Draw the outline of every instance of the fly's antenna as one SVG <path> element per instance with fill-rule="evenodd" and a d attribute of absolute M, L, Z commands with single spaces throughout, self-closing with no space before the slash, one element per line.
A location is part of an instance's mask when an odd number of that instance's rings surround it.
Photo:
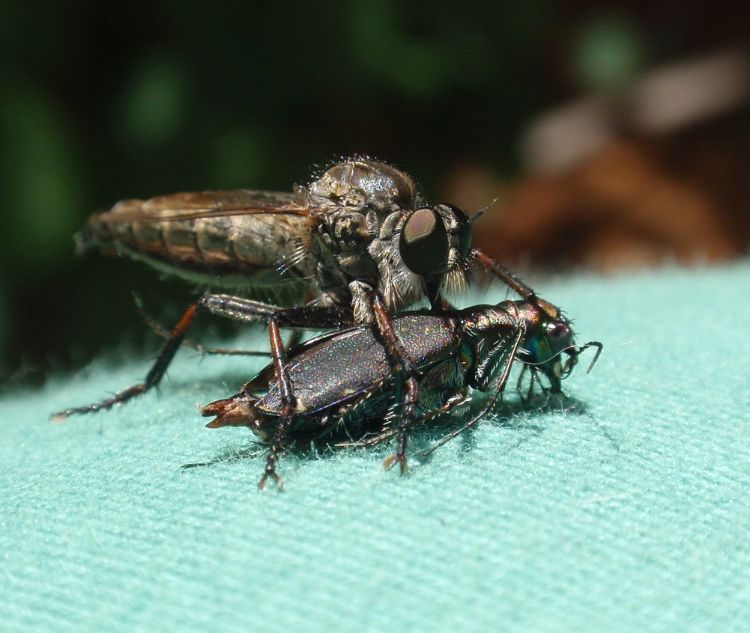
<path fill-rule="evenodd" d="M 542 366 L 557 358 L 559 358 L 562 354 L 567 353 L 573 356 L 577 356 L 590 347 L 596 347 L 597 349 L 594 357 L 588 367 L 586 373 L 590 373 L 602 352 L 603 348 L 603 344 L 597 341 L 591 341 L 581 346 L 573 345 L 568 346 L 558 351 L 548 359 L 544 361 L 536 362 L 525 360 L 523 358 L 519 359 L 524 365 L 532 368 Z M 521 350 L 527 353 L 527 350 Z"/>
<path fill-rule="evenodd" d="M 469 217 L 469 223 L 472 224 L 477 220 L 483 216 L 488 210 L 496 204 L 499 199 L 498 197 L 495 197 L 489 204 L 481 208 L 474 213 Z"/>

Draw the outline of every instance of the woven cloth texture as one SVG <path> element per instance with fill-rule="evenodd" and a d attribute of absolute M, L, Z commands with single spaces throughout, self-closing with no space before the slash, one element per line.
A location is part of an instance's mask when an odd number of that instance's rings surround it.
<path fill-rule="evenodd" d="M 747 326 L 750 315 L 750 264 L 730 266 L 606 278 L 583 276 L 538 282 L 540 292 L 574 317 L 578 341 L 601 340 L 605 347 L 599 363 L 588 376 L 585 357 L 564 388 L 580 404 L 575 411 L 517 409 L 513 415 L 484 421 L 473 433 L 448 444 L 422 465 L 414 458 L 408 478 L 380 466 L 389 449 L 337 452 L 320 456 L 288 455 L 281 460 L 286 492 L 256 492 L 263 459 L 225 460 L 209 467 L 179 470 L 184 463 L 230 457 L 252 448 L 247 428 L 206 429 L 194 405 L 232 394 L 265 361 L 238 357 L 201 359 L 183 350 L 160 389 L 113 411 L 51 424 L 49 412 L 91 401 L 142 379 L 149 359 L 102 360 L 71 377 L 57 377 L 43 389 L 4 394 L 0 406 L 0 631 L 384 631 L 451 630 L 556 631 L 726 631 L 750 629 L 750 362 Z"/>

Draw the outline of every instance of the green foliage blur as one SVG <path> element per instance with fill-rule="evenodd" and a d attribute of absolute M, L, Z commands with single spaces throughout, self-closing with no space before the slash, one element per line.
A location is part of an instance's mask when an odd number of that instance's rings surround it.
<path fill-rule="evenodd" d="M 682 2 L 677 18 L 671 9 L 643 16 L 627 6 L 615 13 L 578 3 L 569 7 L 548 1 L 449 3 L 398 0 L 192 3 L 169 0 L 109 4 L 91 0 L 66 3 L 1 1 L 0 6 L 0 72 L 3 78 L 0 96 L 0 220 L 0 376 L 17 376 L 80 365 L 102 349 L 144 339 L 146 327 L 135 312 L 131 292 L 142 294 L 160 317 L 164 303 L 183 307 L 193 289 L 163 281 L 139 264 L 92 255 L 80 259 L 74 255 L 72 236 L 90 213 L 127 197 L 144 197 L 183 190 L 244 187 L 287 190 L 296 182 L 306 182 L 312 169 L 344 154 L 365 153 L 393 162 L 415 176 L 430 195 L 442 170 L 465 161 L 481 162 L 506 175 L 515 173 L 517 134 L 535 113 L 591 87 L 609 89 L 637 72 L 650 54 L 657 57 L 661 51 L 643 36 L 642 21 L 657 23 L 674 50 L 683 45 L 701 14 Z"/>

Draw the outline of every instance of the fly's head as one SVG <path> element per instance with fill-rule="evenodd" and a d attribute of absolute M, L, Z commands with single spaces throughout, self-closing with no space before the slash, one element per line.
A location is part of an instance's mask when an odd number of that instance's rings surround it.
<path fill-rule="evenodd" d="M 457 290 L 464 286 L 468 272 L 468 256 L 471 249 L 472 237 L 471 220 L 463 210 L 448 204 L 438 204 L 432 207 L 422 207 L 404 215 L 396 230 L 398 241 L 398 251 L 401 260 L 408 270 L 424 279 L 430 302 L 434 305 L 442 289 Z"/>
<path fill-rule="evenodd" d="M 465 212 L 451 204 L 419 205 L 415 182 L 405 173 L 390 165 L 364 157 L 353 157 L 332 166 L 306 188 L 307 193 L 317 207 L 320 220 L 319 249 L 330 253 L 341 275 L 339 284 L 360 281 L 378 289 L 384 297 L 389 312 L 399 312 L 426 295 L 433 307 L 441 306 L 439 300 L 443 293 L 458 291 L 465 287 L 469 273 L 472 236 L 471 220 Z M 329 288 L 331 283 L 320 284 Z"/>
<path fill-rule="evenodd" d="M 589 372 L 597 360 L 602 349 L 601 343 L 592 341 L 582 346 L 575 345 L 574 334 L 570 322 L 557 307 L 541 298 L 536 297 L 531 301 L 522 303 L 519 307 L 520 316 L 527 330 L 517 357 L 534 372 L 539 371 L 548 379 L 551 393 L 561 393 L 561 381 L 570 375 L 577 363 L 579 355 L 588 347 L 595 347 L 597 351 L 588 369 Z"/>

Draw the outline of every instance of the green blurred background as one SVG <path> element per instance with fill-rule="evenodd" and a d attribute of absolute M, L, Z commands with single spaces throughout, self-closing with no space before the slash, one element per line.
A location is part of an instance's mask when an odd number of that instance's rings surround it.
<path fill-rule="evenodd" d="M 541 182 L 523 148 L 538 117 L 577 100 L 622 95 L 652 68 L 746 43 L 749 10 L 742 7 L 722 12 L 707 3 L 675 2 L 479 2 L 459 4 L 420 1 L 187 3 L 166 0 L 112 4 L 90 1 L 65 3 L 0 1 L 1 90 L 0 97 L 0 375 L 7 387 L 86 363 L 100 350 L 156 349 L 134 307 L 131 292 L 137 291 L 158 316 L 168 319 L 195 289 L 162 280 L 139 264 L 92 255 L 80 259 L 74 255 L 72 236 L 90 213 L 128 197 L 144 197 L 184 190 L 242 187 L 289 190 L 294 182 L 305 183 L 314 168 L 344 154 L 366 153 L 395 163 L 417 178 L 429 198 L 445 196 L 465 205 L 490 203 L 494 192 Z M 608 141 L 631 140 L 660 167 L 704 140 L 730 165 L 716 168 L 727 200 L 743 199 L 723 175 L 731 172 L 746 181 L 748 124 L 746 102 L 733 106 L 684 131 L 655 131 L 614 123 Z M 588 264 L 568 247 L 571 230 L 551 234 L 547 241 L 559 249 L 540 248 L 532 259 L 534 265 Z M 725 259 L 746 252 L 744 206 L 729 226 L 734 241 L 716 259 Z M 567 167 L 548 179 L 569 183 Z M 522 202 L 502 217 L 524 216 Z M 673 153 L 652 154 L 655 143 Z M 524 263 L 522 248 L 517 247 L 513 259 Z M 600 219 L 586 230 L 601 231 Z"/>

